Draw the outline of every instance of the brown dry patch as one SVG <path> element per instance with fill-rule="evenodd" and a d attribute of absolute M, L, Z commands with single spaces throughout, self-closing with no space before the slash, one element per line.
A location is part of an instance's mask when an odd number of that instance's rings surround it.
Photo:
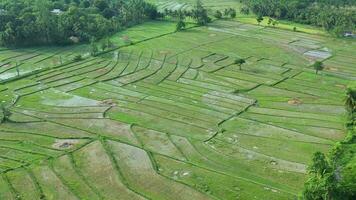
<path fill-rule="evenodd" d="M 335 86 L 342 89 L 346 89 L 348 87 L 346 85 L 340 84 L 336 84 Z"/>
<path fill-rule="evenodd" d="M 167 50 L 163 50 L 158 52 L 161 54 L 169 54 L 171 52 Z"/>
<path fill-rule="evenodd" d="M 101 101 L 100 104 L 103 105 L 116 106 L 117 105 L 116 102 L 112 99 L 108 99 Z"/>
<path fill-rule="evenodd" d="M 52 146 L 53 148 L 60 149 L 69 149 L 73 147 L 73 146 L 79 142 L 79 140 L 69 139 L 56 139 L 54 144 Z"/>
<path fill-rule="evenodd" d="M 299 105 L 303 103 L 300 99 L 294 98 L 292 100 L 291 98 L 288 102 L 288 104 L 293 105 Z"/>
<path fill-rule="evenodd" d="M 339 69 L 334 67 L 327 67 L 324 69 L 331 71 L 339 71 Z"/>

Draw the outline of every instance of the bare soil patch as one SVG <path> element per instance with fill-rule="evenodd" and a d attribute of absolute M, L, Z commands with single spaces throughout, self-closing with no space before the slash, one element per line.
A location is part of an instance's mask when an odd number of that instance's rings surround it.
<path fill-rule="evenodd" d="M 294 98 L 292 100 L 291 98 L 288 102 L 289 105 L 299 105 L 303 103 L 300 99 Z"/>

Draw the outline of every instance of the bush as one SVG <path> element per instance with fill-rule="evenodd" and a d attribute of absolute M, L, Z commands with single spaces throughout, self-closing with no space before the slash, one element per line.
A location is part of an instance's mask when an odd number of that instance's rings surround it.
<path fill-rule="evenodd" d="M 80 55 L 76 55 L 73 59 L 74 62 L 77 62 L 83 60 L 82 56 Z"/>
<path fill-rule="evenodd" d="M 222 12 L 218 10 L 217 10 L 214 15 L 215 18 L 220 19 L 222 18 Z"/>

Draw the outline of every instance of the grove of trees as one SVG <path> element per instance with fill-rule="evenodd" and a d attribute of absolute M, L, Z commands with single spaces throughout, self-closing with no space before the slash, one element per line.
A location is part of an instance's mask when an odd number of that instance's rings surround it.
<path fill-rule="evenodd" d="M 324 28 L 324 29 L 337 35 L 341 35 L 345 32 L 351 32 L 356 30 L 356 0 L 242 0 L 246 6 L 258 16 L 267 16 L 278 19 L 284 19 L 301 23 L 319 26 Z M 244 12 L 248 9 L 244 8 Z"/>
<path fill-rule="evenodd" d="M 11 46 L 44 45 L 52 44 L 63 45 L 78 42 L 84 42 L 101 38 L 132 25 L 139 23 L 147 19 L 153 19 L 158 16 L 158 12 L 155 6 L 142 0 L 1 0 L 0 5 L 0 45 Z"/>
<path fill-rule="evenodd" d="M 356 144 L 356 122 L 355 118 L 356 108 L 356 88 L 348 88 L 346 92 L 345 105 L 349 115 L 349 120 L 346 125 L 348 133 L 346 138 L 342 141 L 336 143 L 330 153 L 326 155 L 320 152 L 315 153 L 311 164 L 308 171 L 310 176 L 305 185 L 303 193 L 303 199 L 310 200 L 347 200 L 356 199 L 356 154 L 355 150 Z"/>

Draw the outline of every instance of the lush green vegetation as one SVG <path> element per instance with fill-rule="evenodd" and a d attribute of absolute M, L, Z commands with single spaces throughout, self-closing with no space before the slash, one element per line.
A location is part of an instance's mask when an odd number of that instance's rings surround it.
<path fill-rule="evenodd" d="M 8 46 L 23 46 L 30 45 L 59 44 L 59 45 L 89 41 L 98 39 L 112 34 L 125 28 L 125 27 L 140 23 L 148 19 L 155 19 L 158 14 L 155 6 L 142 0 L 113 1 L 103 0 L 56 0 L 52 1 L 48 0 L 6 0 L 0 2 L 0 44 Z"/>
<path fill-rule="evenodd" d="M 316 152 L 314 155 L 313 162 L 309 168 L 309 173 L 311 176 L 305 185 L 305 188 L 303 194 L 306 200 L 325 199 L 338 199 L 343 200 L 354 199 L 356 196 L 356 158 L 355 154 L 356 142 L 356 92 L 355 88 L 348 88 L 345 100 L 345 105 L 349 115 L 349 120 L 347 123 L 348 134 L 344 140 L 335 144 L 328 156 L 320 152 Z"/>
<path fill-rule="evenodd" d="M 142 17 L 143 23 L 129 21 L 118 32 L 110 33 L 92 39 L 92 35 L 83 43 L 67 46 L 40 46 L 12 48 L 0 47 L 0 199 L 106 200 L 149 199 L 192 199 L 196 200 L 219 199 L 319 199 L 355 199 L 355 90 L 354 84 L 356 75 L 354 54 L 356 43 L 353 39 L 326 37 L 315 27 L 277 19 L 263 15 L 257 15 L 264 19 L 258 26 L 255 14 L 236 0 L 222 0 L 218 2 L 212 0 L 149 0 L 165 16 L 157 20 L 147 20 L 148 16 Z M 103 1 L 89 1 L 88 7 L 82 8 L 83 2 L 60 1 L 61 5 L 75 6 L 89 15 L 91 9 L 110 22 L 117 14 L 109 20 L 94 6 Z M 298 30 L 292 30 L 298 24 Z"/>
<path fill-rule="evenodd" d="M 356 8 L 355 10 L 356 3 L 352 0 L 337 0 L 333 1 L 327 0 L 247 0 L 243 2 L 248 6 L 248 8 L 259 16 L 268 16 L 280 19 L 285 19 L 301 23 L 314 25 L 323 27 L 326 30 L 338 35 L 342 35 L 346 32 L 354 32 L 356 28 Z"/>

